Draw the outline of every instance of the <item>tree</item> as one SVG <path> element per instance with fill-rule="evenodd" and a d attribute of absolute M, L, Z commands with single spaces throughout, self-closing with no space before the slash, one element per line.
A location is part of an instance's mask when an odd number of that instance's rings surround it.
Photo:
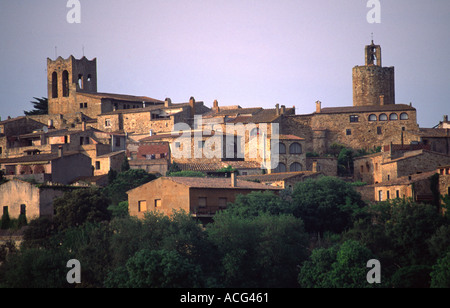
<path fill-rule="evenodd" d="M 147 173 L 145 170 L 139 169 L 130 169 L 123 172 L 118 173 L 113 181 L 103 190 L 106 196 L 108 196 L 114 206 L 121 202 L 129 200 L 126 192 L 132 189 L 142 185 L 156 179 L 155 175 Z"/>
<path fill-rule="evenodd" d="M 305 224 L 306 231 L 312 233 L 318 233 L 322 234 L 327 231 L 335 233 L 339 233 L 351 227 L 354 220 L 361 211 L 364 204 L 359 193 L 355 191 L 352 185 L 334 177 L 322 177 L 318 179 L 310 179 L 296 184 L 292 196 L 292 208 L 294 216 L 301 218 Z"/>
<path fill-rule="evenodd" d="M 125 172 L 131 169 L 130 168 L 129 162 L 127 156 L 124 156 L 124 159 L 121 166 L 121 172 Z"/>
<path fill-rule="evenodd" d="M 109 199 L 104 196 L 99 189 L 95 188 L 90 189 L 80 189 L 63 193 L 63 197 L 59 198 L 54 201 L 54 206 L 56 213 L 54 217 L 55 224 L 61 229 L 67 229 L 65 228 L 80 226 L 87 222 L 96 223 L 94 222 L 109 221 L 111 218 L 111 213 L 107 210 L 110 202 Z"/>
<path fill-rule="evenodd" d="M 129 278 L 128 286 L 136 288 L 194 288 L 199 287 L 199 278 L 201 270 L 197 265 L 192 264 L 175 251 L 143 249 L 137 252 L 133 257 L 129 259 L 126 265 Z"/>
<path fill-rule="evenodd" d="M 432 272 L 430 273 L 431 279 L 431 288 L 450 288 L 450 251 L 437 261 L 437 262 L 432 268 Z"/>
<path fill-rule="evenodd" d="M 337 246 L 334 246 L 327 249 L 323 248 L 315 249 L 312 253 L 310 260 L 305 262 L 302 266 L 297 279 L 302 287 L 313 288 L 368 288 L 376 286 L 368 283 L 366 277 L 369 269 L 366 266 L 368 261 L 375 258 L 374 254 L 363 245 L 356 241 L 349 240 Z"/>
<path fill-rule="evenodd" d="M 307 258 L 307 236 L 304 231 L 303 222 L 291 215 L 271 215 L 267 213 L 261 213 L 255 216 L 234 215 L 233 212 L 223 211 L 215 215 L 213 223 L 207 226 L 208 237 L 217 248 L 219 252 L 221 273 L 220 278 L 225 287 L 265 288 L 284 287 L 297 287 L 297 265 Z"/>
<path fill-rule="evenodd" d="M 273 215 L 284 214 L 288 214 L 292 213 L 291 205 L 287 201 L 276 195 L 270 191 L 265 191 L 261 192 L 255 191 L 245 195 L 241 194 L 237 195 L 235 202 L 228 205 L 227 210 L 230 214 L 237 215 L 242 215 L 245 217 L 250 217 L 259 215 L 261 213 L 268 213 Z"/>
<path fill-rule="evenodd" d="M 28 111 L 24 111 L 24 114 L 27 116 L 38 115 L 44 115 L 48 114 L 48 99 L 44 97 L 40 98 L 37 98 L 35 97 L 33 98 L 37 101 L 31 101 L 31 105 L 32 103 L 34 107 L 34 110 Z"/>
<path fill-rule="evenodd" d="M 341 176 L 348 176 L 353 174 L 354 170 L 353 154 L 353 150 L 347 148 L 343 148 L 340 152 L 338 156 L 338 174 Z"/>

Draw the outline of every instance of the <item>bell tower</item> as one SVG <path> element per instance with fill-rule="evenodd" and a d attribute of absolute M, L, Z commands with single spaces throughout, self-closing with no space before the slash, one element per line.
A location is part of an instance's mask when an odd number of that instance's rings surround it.
<path fill-rule="evenodd" d="M 85 57 L 76 60 L 72 55 L 67 59 L 59 57 L 55 60 L 47 59 L 48 98 L 49 104 L 49 114 L 60 114 L 76 112 L 78 109 L 76 105 L 76 93 L 93 93 L 97 92 L 97 69 L 96 58 L 92 60 L 89 60 Z"/>
<path fill-rule="evenodd" d="M 395 90 L 394 67 L 382 67 L 382 58 L 380 45 L 375 45 L 373 39 L 370 45 L 365 46 L 365 66 L 355 66 L 352 73 L 353 81 L 353 106 L 371 106 L 390 105 L 395 104 Z"/>

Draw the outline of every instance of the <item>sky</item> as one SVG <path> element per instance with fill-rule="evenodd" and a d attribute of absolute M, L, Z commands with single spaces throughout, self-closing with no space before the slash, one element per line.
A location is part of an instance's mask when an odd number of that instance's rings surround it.
<path fill-rule="evenodd" d="M 98 92 L 146 96 L 163 100 L 170 97 L 173 103 L 187 102 L 191 96 L 211 107 L 215 99 L 222 106 L 232 105 L 271 108 L 278 104 L 296 108 L 296 114 L 308 114 L 315 111 L 315 101 L 320 100 L 323 107 L 352 106 L 352 67 L 364 64 L 364 46 L 370 44 L 373 32 L 374 43 L 381 45 L 383 66 L 395 66 L 396 104 L 410 104 L 417 109 L 418 124 L 422 127 L 433 127 L 443 119 L 443 115 L 450 114 L 450 17 L 450 0 L 308 0 L 80 0 L 80 23 L 69 23 L 67 16 L 74 7 L 67 7 L 69 0 L 0 0 L 0 115 L 2 119 L 24 115 L 23 110 L 32 110 L 33 97 L 47 97 L 47 58 L 56 59 L 56 56 L 97 59 Z M 375 12 L 371 1 L 380 3 L 380 23 L 370 23 L 367 16 Z"/>

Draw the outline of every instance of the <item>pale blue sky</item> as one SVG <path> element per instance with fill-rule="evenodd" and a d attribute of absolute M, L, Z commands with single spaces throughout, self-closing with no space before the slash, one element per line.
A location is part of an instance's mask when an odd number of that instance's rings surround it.
<path fill-rule="evenodd" d="M 324 107 L 352 106 L 352 66 L 364 64 L 364 46 L 370 43 L 371 33 L 374 32 L 374 42 L 382 46 L 383 66 L 395 66 L 397 103 L 411 103 L 418 109 L 418 122 L 423 127 L 432 127 L 439 122 L 444 114 L 450 114 L 450 34 L 450 0 L 381 0 L 381 24 L 369 24 L 366 19 L 368 0 L 157 0 L 81 0 L 81 24 L 69 24 L 66 19 L 68 11 L 67 0 L 0 0 L 0 117 L 23 115 L 23 110 L 31 110 L 33 97 L 47 97 L 46 74 L 46 57 L 54 59 L 56 45 L 58 56 L 82 58 L 83 52 L 88 59 L 97 58 L 98 91 L 134 95 L 144 95 L 159 99 L 170 97 L 173 102 L 186 102 L 191 96 L 211 107 L 215 98 L 222 105 L 260 106 L 272 109 L 277 103 L 291 107 L 295 106 L 298 114 L 315 112 L 315 101 L 321 100 Z"/>

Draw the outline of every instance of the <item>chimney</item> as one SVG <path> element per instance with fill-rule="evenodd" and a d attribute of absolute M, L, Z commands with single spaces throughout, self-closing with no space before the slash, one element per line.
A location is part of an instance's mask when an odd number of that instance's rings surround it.
<path fill-rule="evenodd" d="M 166 98 L 165 101 L 164 105 L 166 108 L 172 105 L 171 99 L 170 98 Z"/>
<path fill-rule="evenodd" d="M 63 157 L 64 155 L 64 153 L 63 146 L 59 146 L 58 149 L 58 157 Z"/>
<path fill-rule="evenodd" d="M 316 103 L 316 113 L 321 113 L 321 103 L 322 102 L 318 101 Z"/>
<path fill-rule="evenodd" d="M 84 121 L 82 121 L 81 125 L 82 131 L 86 131 L 86 122 Z"/>
<path fill-rule="evenodd" d="M 53 125 L 53 120 L 49 119 L 48 122 L 48 127 L 50 128 L 54 128 Z"/>
<path fill-rule="evenodd" d="M 384 106 L 384 95 L 381 95 L 380 98 L 380 106 Z"/>
<path fill-rule="evenodd" d="M 191 97 L 189 102 L 190 110 L 190 117 L 193 118 L 194 118 L 195 114 L 195 101 L 194 97 Z"/>
<path fill-rule="evenodd" d="M 286 109 L 285 105 L 281 105 L 281 110 L 280 114 L 283 115 L 285 113 Z"/>
<path fill-rule="evenodd" d="M 448 122 L 448 115 L 444 115 L 444 122 Z"/>
<path fill-rule="evenodd" d="M 279 104 L 276 104 L 276 114 L 277 116 L 280 115 L 280 108 Z"/>
<path fill-rule="evenodd" d="M 142 103 L 143 108 L 147 107 L 146 106 L 146 102 L 144 100 Z"/>
<path fill-rule="evenodd" d="M 219 105 L 217 100 L 214 100 L 213 105 L 213 109 L 215 112 L 219 112 L 220 110 Z"/>
<path fill-rule="evenodd" d="M 235 172 L 231 172 L 231 187 L 237 187 L 237 181 L 236 174 Z"/>
<path fill-rule="evenodd" d="M 149 132 L 149 136 L 153 136 L 153 130 L 150 130 Z"/>

